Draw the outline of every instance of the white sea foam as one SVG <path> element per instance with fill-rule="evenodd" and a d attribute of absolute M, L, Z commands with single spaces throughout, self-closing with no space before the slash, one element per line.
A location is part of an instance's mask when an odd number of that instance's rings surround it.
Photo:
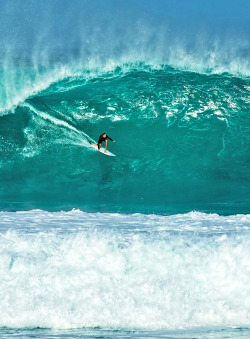
<path fill-rule="evenodd" d="M 128 215 L 101 213 L 86 213 L 76 210 L 69 212 L 48 212 L 35 210 L 24 212 L 0 212 L 0 326 L 15 327 L 48 327 L 59 328 L 92 327 L 156 329 L 194 328 L 202 326 L 249 325 L 250 303 L 250 251 L 250 215 L 225 216 L 211 215 L 193 212 L 188 214 L 168 216 L 144 215 L 140 214 Z"/>

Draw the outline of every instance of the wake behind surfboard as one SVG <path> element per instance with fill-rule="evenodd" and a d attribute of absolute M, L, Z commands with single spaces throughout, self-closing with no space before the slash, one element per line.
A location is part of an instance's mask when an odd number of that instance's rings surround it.
<path fill-rule="evenodd" d="M 117 156 L 115 155 L 109 151 L 107 149 L 105 153 L 105 149 L 102 147 L 100 147 L 100 152 L 106 155 L 111 156 Z M 97 151 L 98 149 L 98 148 L 97 144 L 93 144 L 93 143 L 89 141 L 90 144 L 92 148 L 96 149 Z"/>

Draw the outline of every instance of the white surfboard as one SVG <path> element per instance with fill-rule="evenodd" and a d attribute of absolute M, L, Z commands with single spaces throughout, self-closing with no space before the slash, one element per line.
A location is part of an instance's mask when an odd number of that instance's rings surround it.
<path fill-rule="evenodd" d="M 106 155 L 111 156 L 117 156 L 115 155 L 109 151 L 107 149 L 105 153 L 105 149 L 102 147 L 100 147 L 100 152 Z M 91 147 L 96 148 L 94 149 L 98 150 L 98 146 L 90 143 Z"/>

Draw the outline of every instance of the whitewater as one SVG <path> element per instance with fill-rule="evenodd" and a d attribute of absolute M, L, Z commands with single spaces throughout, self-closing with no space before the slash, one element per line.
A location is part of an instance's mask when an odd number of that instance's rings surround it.
<path fill-rule="evenodd" d="M 70 329 L 75 328 L 98 328 L 123 331 L 154 330 L 187 330 L 193 328 L 243 328 L 248 324 L 250 308 L 249 291 L 250 268 L 249 264 L 250 230 L 250 215 L 240 215 L 224 217 L 215 214 L 207 214 L 195 212 L 167 216 L 135 214 L 86 213 L 79 210 L 73 210 L 69 212 L 49 212 L 38 210 L 23 212 L 1 212 L 0 230 L 1 256 L 0 266 L 1 272 L 1 327 Z"/>

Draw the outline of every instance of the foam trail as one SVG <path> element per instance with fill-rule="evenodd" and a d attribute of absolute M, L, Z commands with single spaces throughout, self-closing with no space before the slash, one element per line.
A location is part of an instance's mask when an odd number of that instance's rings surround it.
<path fill-rule="evenodd" d="M 52 124 L 52 125 L 60 128 L 66 130 L 67 134 L 67 137 L 62 140 L 63 139 L 56 140 L 55 138 L 55 142 L 64 143 L 69 143 L 73 145 L 85 146 L 86 147 L 91 148 L 88 141 L 91 140 L 92 142 L 96 142 L 94 140 L 90 138 L 87 134 L 82 131 L 79 131 L 76 127 L 72 126 L 67 122 L 63 120 L 61 120 L 45 112 L 40 111 L 29 104 L 25 103 L 21 106 L 28 108 L 32 113 L 36 115 L 40 118 Z M 26 134 L 29 139 L 29 129 Z M 57 127 L 56 130 L 58 130 Z"/>

